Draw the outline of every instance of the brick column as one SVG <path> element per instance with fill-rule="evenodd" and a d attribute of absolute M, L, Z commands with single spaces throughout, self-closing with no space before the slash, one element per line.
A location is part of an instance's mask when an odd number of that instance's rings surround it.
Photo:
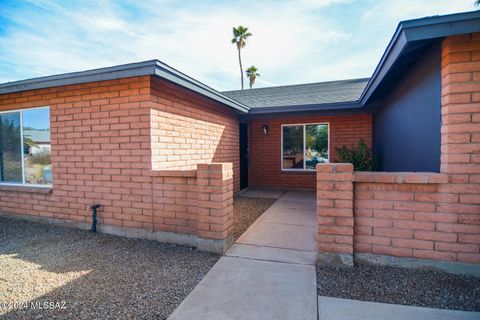
<path fill-rule="evenodd" d="M 344 265 L 353 266 L 353 228 L 354 224 L 353 211 L 353 164 L 348 164 L 339 163 L 335 164 L 317 164 L 317 212 L 318 232 L 317 237 L 318 249 L 317 263 L 321 265 Z"/>
<path fill-rule="evenodd" d="M 458 201 L 447 205 L 441 204 L 437 206 L 437 212 L 456 214 L 457 220 L 447 223 L 437 223 L 436 230 L 442 232 L 452 232 L 457 234 L 456 243 L 436 244 L 441 249 L 451 251 L 451 259 L 459 262 L 480 264 L 480 128 L 480 33 L 474 33 L 445 38 L 442 44 L 442 128 L 441 151 L 441 172 L 449 175 L 449 183 L 438 187 L 438 193 L 458 195 Z"/>
<path fill-rule="evenodd" d="M 233 167 L 232 163 L 213 163 L 209 164 L 197 164 L 197 235 L 199 239 L 197 246 L 200 250 L 219 252 L 223 253 L 230 247 L 233 242 Z"/>
<path fill-rule="evenodd" d="M 480 33 L 476 33 L 446 38 L 442 44 L 442 144 L 441 172 L 452 174 L 477 174 L 476 179 L 480 174 L 480 159 L 478 155 L 480 151 Z M 480 182 L 477 178 L 476 183 Z"/>

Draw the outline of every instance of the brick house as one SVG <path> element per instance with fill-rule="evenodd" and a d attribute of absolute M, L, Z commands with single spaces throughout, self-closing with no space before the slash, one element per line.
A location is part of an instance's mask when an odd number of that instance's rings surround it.
<path fill-rule="evenodd" d="M 193 245 L 204 250 L 224 252 L 231 243 L 233 216 L 233 194 L 248 186 L 317 189 L 319 262 L 351 263 L 355 260 L 408 259 L 418 264 L 440 261 L 442 266 L 469 268 L 480 263 L 480 12 L 469 12 L 401 22 L 371 78 L 225 92 L 219 92 L 157 60 L 0 84 L 0 212 L 5 215 L 20 216 L 88 228 L 91 222 L 91 204 L 100 204 L 99 229 L 104 232 Z M 336 147 L 354 145 L 361 139 L 381 157 L 381 172 L 354 172 L 351 165 L 337 164 Z M 34 143 L 28 132 L 50 132 L 50 145 L 42 155 L 27 152 Z"/>

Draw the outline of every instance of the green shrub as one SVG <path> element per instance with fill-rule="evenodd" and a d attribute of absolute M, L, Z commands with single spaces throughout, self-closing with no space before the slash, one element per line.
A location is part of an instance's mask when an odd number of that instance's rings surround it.
<path fill-rule="evenodd" d="M 378 158 L 374 155 L 372 153 L 370 149 L 363 140 L 360 140 L 356 146 L 354 146 L 350 149 L 344 145 L 340 148 L 336 148 L 336 152 L 339 158 L 339 162 L 346 163 L 352 163 L 355 171 L 374 171 L 378 170 Z"/>

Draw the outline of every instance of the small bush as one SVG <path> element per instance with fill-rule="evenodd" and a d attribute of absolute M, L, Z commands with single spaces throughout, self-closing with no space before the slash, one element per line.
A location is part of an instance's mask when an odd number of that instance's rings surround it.
<path fill-rule="evenodd" d="M 346 163 L 352 163 L 355 171 L 374 171 L 378 170 L 378 158 L 374 155 L 372 153 L 370 149 L 363 140 L 360 140 L 356 146 L 354 146 L 350 149 L 344 145 L 340 148 L 336 148 L 336 152 L 339 158 L 339 162 Z"/>

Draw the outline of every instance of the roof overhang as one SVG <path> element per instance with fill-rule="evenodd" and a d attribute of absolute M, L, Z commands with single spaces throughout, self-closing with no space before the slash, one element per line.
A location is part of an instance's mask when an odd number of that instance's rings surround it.
<path fill-rule="evenodd" d="M 358 109 L 362 107 L 356 100 L 351 102 L 345 102 L 322 104 L 312 104 L 296 105 L 278 106 L 272 107 L 252 108 L 248 114 L 243 117 L 256 117 L 260 115 L 263 115 L 275 113 L 291 113 L 295 112 L 310 113 L 314 112 L 317 113 L 321 113 L 324 111 L 345 110 L 349 110 Z"/>
<path fill-rule="evenodd" d="M 147 61 L 97 69 L 36 78 L 11 82 L 0 84 L 0 94 L 4 94 L 38 89 L 100 81 L 113 80 L 124 78 L 142 76 L 156 76 L 171 82 L 175 84 L 200 94 L 234 109 L 240 113 L 247 113 L 251 108 L 227 97 L 221 93 L 165 64 L 158 60 Z"/>
<path fill-rule="evenodd" d="M 424 45 L 428 42 L 454 35 L 457 35 L 469 33 L 480 32 L 480 11 L 469 12 L 438 16 L 428 17 L 400 22 L 394 34 L 373 74 L 358 101 L 364 107 L 369 101 L 369 99 L 382 82 L 395 63 L 410 49 L 418 44 Z"/>

